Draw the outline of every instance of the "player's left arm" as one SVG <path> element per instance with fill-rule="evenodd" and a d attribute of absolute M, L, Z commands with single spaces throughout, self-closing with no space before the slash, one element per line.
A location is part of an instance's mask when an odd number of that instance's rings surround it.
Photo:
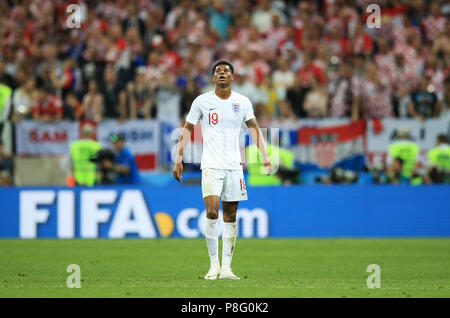
<path fill-rule="evenodd" d="M 263 135 L 256 120 L 256 118 L 252 118 L 246 121 L 246 122 L 248 129 L 249 127 L 251 137 L 253 141 L 261 152 L 263 156 L 263 163 L 267 170 L 267 175 L 270 175 L 272 172 L 272 167 L 270 159 L 268 155 L 267 148 Z"/>

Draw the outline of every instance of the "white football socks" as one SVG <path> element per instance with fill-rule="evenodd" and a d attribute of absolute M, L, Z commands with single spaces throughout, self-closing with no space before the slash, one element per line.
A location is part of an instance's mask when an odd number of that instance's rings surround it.
<path fill-rule="evenodd" d="M 207 247 L 211 262 L 211 265 L 220 266 L 218 252 L 218 236 L 219 232 L 218 227 L 218 219 L 210 219 L 206 218 L 206 227 L 205 232 Z"/>
<path fill-rule="evenodd" d="M 230 269 L 232 258 L 233 253 L 235 245 L 236 237 L 236 222 L 224 222 L 224 224 L 222 236 L 223 245 L 222 256 L 222 269 Z"/>

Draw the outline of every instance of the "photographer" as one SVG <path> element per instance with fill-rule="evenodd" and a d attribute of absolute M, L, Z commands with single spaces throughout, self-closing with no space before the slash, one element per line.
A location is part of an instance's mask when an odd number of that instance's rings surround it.
<path fill-rule="evenodd" d="M 409 184 L 409 179 L 403 174 L 404 168 L 404 160 L 397 157 L 392 160 L 390 165 L 382 171 L 376 171 L 374 174 L 374 184 L 391 184 L 395 185 L 402 184 Z"/>
<path fill-rule="evenodd" d="M 101 167 L 105 175 L 109 175 L 111 172 L 116 174 L 115 184 L 140 184 L 140 178 L 135 158 L 129 149 L 125 147 L 125 138 L 124 134 L 113 134 L 110 139 L 113 144 L 115 152 L 115 161 L 112 160 L 111 156 L 105 156 L 101 161 Z"/>
<path fill-rule="evenodd" d="M 450 153 L 449 138 L 444 134 L 439 134 L 436 139 L 436 147 L 428 151 L 429 167 L 427 174 L 424 178 L 425 183 L 430 184 L 435 184 L 450 183 Z"/>
<path fill-rule="evenodd" d="M 100 175 L 99 180 L 99 184 L 115 184 L 116 179 L 117 175 L 115 171 L 111 167 L 111 163 L 115 162 L 116 158 L 114 153 L 111 149 L 102 149 L 98 152 L 97 159 L 93 160 L 96 164 Z"/>
<path fill-rule="evenodd" d="M 356 172 L 349 170 L 343 170 L 342 168 L 338 167 L 334 167 L 331 171 L 329 176 L 321 176 L 316 178 L 316 183 L 329 184 L 355 184 L 358 180 L 358 175 Z"/>

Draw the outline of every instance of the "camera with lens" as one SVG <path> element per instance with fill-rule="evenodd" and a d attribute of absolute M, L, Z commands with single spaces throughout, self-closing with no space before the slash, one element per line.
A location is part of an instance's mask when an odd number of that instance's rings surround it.
<path fill-rule="evenodd" d="M 358 175 L 356 172 L 349 170 L 345 170 L 341 168 L 337 167 L 333 167 L 331 171 L 329 176 L 321 176 L 316 178 L 316 182 L 318 183 L 329 184 L 353 184 L 357 182 L 358 180 Z"/>
<path fill-rule="evenodd" d="M 116 172 L 112 170 L 105 167 L 104 162 L 107 161 L 114 163 L 116 159 L 116 156 L 114 152 L 110 149 L 105 148 L 107 149 L 102 149 L 97 152 L 97 154 L 96 158 L 91 159 L 92 162 L 96 163 L 97 168 L 97 172 L 98 170 L 100 174 L 100 184 L 114 184 L 115 182 L 116 176 Z"/>
<path fill-rule="evenodd" d="M 433 185 L 434 184 L 441 184 L 448 183 L 450 179 L 450 172 L 438 167 L 433 167 L 429 170 L 428 175 Z"/>
<path fill-rule="evenodd" d="M 290 168 L 280 165 L 278 168 L 276 175 L 281 179 L 283 184 L 296 184 L 300 183 L 299 177 L 300 171 L 300 169 L 296 167 Z"/>

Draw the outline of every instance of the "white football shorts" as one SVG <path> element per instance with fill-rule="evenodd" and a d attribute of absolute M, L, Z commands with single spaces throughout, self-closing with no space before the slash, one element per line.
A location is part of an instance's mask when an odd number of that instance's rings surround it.
<path fill-rule="evenodd" d="M 222 201 L 229 202 L 240 201 L 247 200 L 247 192 L 242 169 L 238 170 L 228 170 L 207 168 L 202 170 L 202 182 L 201 180 L 203 198 L 212 195 L 221 196 Z"/>

